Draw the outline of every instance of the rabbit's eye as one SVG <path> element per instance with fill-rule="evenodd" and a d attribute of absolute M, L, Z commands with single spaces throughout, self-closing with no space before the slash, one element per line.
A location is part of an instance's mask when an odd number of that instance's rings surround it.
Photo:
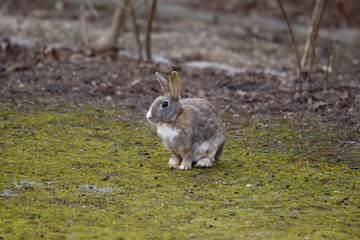
<path fill-rule="evenodd" d="M 165 108 L 169 106 L 169 102 L 168 101 L 164 101 L 162 104 L 162 108 Z"/>

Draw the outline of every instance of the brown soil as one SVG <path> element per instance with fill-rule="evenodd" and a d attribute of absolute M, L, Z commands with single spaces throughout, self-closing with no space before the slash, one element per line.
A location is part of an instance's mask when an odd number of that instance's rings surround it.
<path fill-rule="evenodd" d="M 75 13 L 77 9 L 70 5 L 65 5 L 69 10 L 63 15 L 51 5 L 41 4 L 39 0 L 31 4 L 22 3 L 19 9 L 14 9 L 12 1 L 5 1 L 7 7 L 0 18 L 3 23 L 0 39 L 0 102 L 8 102 L 38 104 L 48 104 L 73 103 L 136 109 L 145 113 L 153 98 L 162 93 L 155 79 L 154 72 L 159 71 L 165 75 L 174 70 L 178 70 L 183 80 L 183 97 L 205 97 L 215 104 L 223 113 L 228 113 L 236 116 L 247 113 L 272 113 L 289 112 L 305 114 L 327 120 L 343 121 L 348 124 L 360 124 L 360 75 L 359 66 L 360 52 L 358 46 L 346 46 L 340 42 L 334 42 L 332 50 L 331 73 L 329 77 L 329 89 L 324 91 L 325 74 L 329 40 L 320 38 L 310 86 L 302 85 L 300 90 L 296 78 L 295 58 L 288 33 L 275 34 L 253 30 L 249 31 L 238 26 L 205 23 L 183 19 L 156 19 L 153 37 L 153 52 L 171 60 L 171 64 L 153 63 L 140 63 L 129 54 L 136 51 L 131 24 L 128 20 L 121 42 L 123 50 L 130 51 L 123 55 L 116 52 L 104 55 L 95 54 L 90 48 L 78 43 L 80 38 L 77 34 L 69 36 L 69 28 L 74 29 L 78 23 Z M 111 11 L 105 8 L 100 11 L 101 21 L 92 17 L 90 13 L 87 21 L 90 41 L 98 36 L 105 33 L 111 18 Z M 192 61 L 202 61 L 215 62 L 246 70 L 242 72 L 234 72 L 215 67 L 199 68 L 191 67 L 185 64 Z M 341 25 L 326 22 L 329 27 L 352 26 L 359 21 L 356 15 L 337 22 Z M 228 10 L 214 5 L 199 4 L 203 1 L 194 1 L 205 9 L 222 12 Z M 256 3 L 250 12 L 254 15 L 263 13 Z M 139 22 L 143 23 L 146 17 L 139 13 Z M 192 5 L 187 1 L 179 1 L 186 6 Z M 245 13 L 249 10 L 237 6 Z M 297 2 L 293 0 L 292 7 L 296 6 Z M 30 43 L 19 41 L 26 39 Z M 296 13 L 290 12 L 294 18 Z M 309 12 L 302 12 L 307 16 Z M 276 17 L 278 13 L 270 15 Z"/>

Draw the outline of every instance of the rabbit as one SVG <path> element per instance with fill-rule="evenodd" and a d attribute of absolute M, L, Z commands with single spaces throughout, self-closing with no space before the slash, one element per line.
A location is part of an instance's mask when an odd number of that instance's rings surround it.
<path fill-rule="evenodd" d="M 161 138 L 164 145 L 170 152 L 171 156 L 169 163 L 170 168 L 174 168 L 182 170 L 187 170 L 191 169 L 193 163 L 198 167 L 210 167 L 215 165 L 222 152 L 225 141 L 225 130 L 216 109 L 211 103 L 204 99 L 198 98 L 193 98 L 181 99 L 180 94 L 182 83 L 179 74 L 175 71 L 170 73 L 169 82 L 157 71 L 155 74 L 165 95 L 157 97 L 153 102 L 146 115 L 146 117 L 150 123 L 156 125 L 157 129 L 157 135 Z"/>

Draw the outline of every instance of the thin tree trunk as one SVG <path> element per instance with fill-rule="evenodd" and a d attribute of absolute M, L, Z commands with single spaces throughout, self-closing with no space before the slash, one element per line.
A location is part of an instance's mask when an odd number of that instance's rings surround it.
<path fill-rule="evenodd" d="M 316 41 L 318 35 L 319 27 L 324 10 L 325 6 L 327 0 L 317 0 L 315 4 L 315 7 L 313 12 L 311 24 L 309 28 L 303 56 L 301 63 L 302 67 L 302 76 L 308 76 L 311 74 L 312 70 L 313 61 L 315 52 Z"/>
<path fill-rule="evenodd" d="M 151 61 L 152 59 L 151 46 L 151 39 L 152 23 L 155 15 L 156 9 L 157 0 L 153 0 L 151 6 L 150 11 L 148 16 L 146 32 L 146 56 L 148 61 Z"/>
<path fill-rule="evenodd" d="M 123 25 L 124 20 L 126 11 L 126 8 L 129 4 L 129 0 L 119 0 L 119 4 L 116 8 L 116 10 L 113 17 L 110 33 L 110 38 L 112 41 L 113 42 L 117 42 L 118 36 L 119 38 L 121 28 Z"/>
<path fill-rule="evenodd" d="M 94 45 L 95 52 L 96 51 L 107 51 L 116 48 L 117 40 L 120 34 L 120 31 L 123 25 L 126 11 L 126 7 L 130 4 L 129 3 L 130 0 L 118 0 L 118 4 L 114 13 L 111 26 L 110 31 L 107 36 L 102 36 L 98 39 Z"/>
<path fill-rule="evenodd" d="M 88 36 L 86 27 L 85 12 L 85 5 L 84 0 L 80 2 L 80 28 L 83 44 L 86 46 L 88 46 L 89 42 L 88 40 Z"/>
<path fill-rule="evenodd" d="M 130 0 L 130 5 L 129 3 L 130 9 L 130 11 L 133 23 L 134 28 L 134 32 L 136 40 L 138 50 L 139 60 L 139 61 L 143 61 L 142 52 L 141 42 L 140 39 L 138 25 L 137 25 L 135 12 L 134 10 L 132 1 Z"/>

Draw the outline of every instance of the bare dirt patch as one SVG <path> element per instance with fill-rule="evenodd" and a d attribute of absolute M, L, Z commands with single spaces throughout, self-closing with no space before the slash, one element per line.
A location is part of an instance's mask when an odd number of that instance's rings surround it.
<path fill-rule="evenodd" d="M 334 57 L 331 63 L 332 71 L 329 78 L 329 90 L 323 90 L 328 50 L 328 40 L 320 38 L 311 86 L 305 86 L 303 91 L 298 91 L 295 68 L 295 59 L 289 37 L 287 33 L 269 32 L 261 28 L 257 30 L 229 24 L 211 23 L 185 19 L 160 17 L 156 20 L 153 38 L 153 50 L 158 63 L 139 63 L 136 59 L 136 48 L 130 22 L 126 25 L 124 33 L 120 40 L 120 51 L 105 55 L 95 55 L 91 49 L 80 44 L 76 29 L 78 22 L 76 15 L 77 7 L 70 4 L 65 6 L 69 11 L 63 15 L 51 5 L 44 5 L 39 9 L 30 4 L 22 4 L 18 10 L 9 2 L 2 17 L 1 50 L 0 54 L 1 68 L 1 101 L 29 101 L 35 104 L 42 102 L 78 102 L 84 104 L 88 103 L 97 105 L 124 106 L 145 111 L 153 98 L 161 93 L 153 75 L 156 70 L 166 74 L 173 70 L 179 70 L 184 82 L 183 97 L 191 97 L 196 96 L 208 98 L 223 112 L 237 115 L 249 112 L 261 113 L 280 112 L 300 112 L 351 123 L 359 123 L 360 102 L 359 65 L 360 54 L 357 46 L 351 46 L 338 42 L 334 42 L 333 53 Z M 87 23 L 91 41 L 107 31 L 111 11 L 105 8 L 100 11 L 101 21 L 89 17 Z M 203 9 L 222 12 L 228 10 L 215 8 L 204 5 Z M 141 12 L 138 21 L 143 22 L 145 17 Z M 30 10 L 23 14 L 27 6 Z M 165 56 L 166 62 L 162 61 Z"/>

